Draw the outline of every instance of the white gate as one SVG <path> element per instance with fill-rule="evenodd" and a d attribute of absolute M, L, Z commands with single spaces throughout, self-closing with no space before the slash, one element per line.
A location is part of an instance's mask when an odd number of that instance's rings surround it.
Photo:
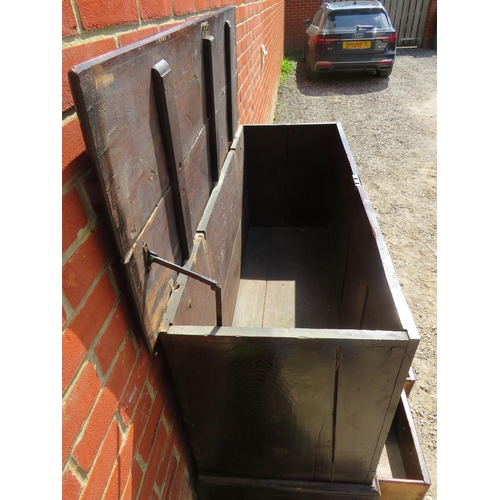
<path fill-rule="evenodd" d="M 430 0 L 380 0 L 384 5 L 397 32 L 398 36 L 398 46 L 422 46 L 423 40 L 430 4 Z"/>

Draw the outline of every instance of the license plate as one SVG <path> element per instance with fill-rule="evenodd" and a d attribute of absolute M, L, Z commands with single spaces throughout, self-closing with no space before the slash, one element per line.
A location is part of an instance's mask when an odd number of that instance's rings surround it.
<path fill-rule="evenodd" d="M 369 49 L 371 46 L 371 41 L 354 41 L 350 42 L 343 42 L 343 49 Z"/>

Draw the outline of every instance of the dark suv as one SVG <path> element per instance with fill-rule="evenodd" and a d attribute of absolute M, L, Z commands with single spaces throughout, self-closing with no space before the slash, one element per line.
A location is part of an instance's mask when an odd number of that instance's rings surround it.
<path fill-rule="evenodd" d="M 312 21 L 308 20 L 304 21 L 306 28 L 306 39 L 305 56 L 307 68 L 307 77 L 316 78 L 319 73 L 337 71 L 362 70 L 376 71 L 377 76 L 387 77 L 391 74 L 396 53 L 397 34 L 382 4 L 377 1 L 349 0 L 330 3 L 323 3 Z"/>

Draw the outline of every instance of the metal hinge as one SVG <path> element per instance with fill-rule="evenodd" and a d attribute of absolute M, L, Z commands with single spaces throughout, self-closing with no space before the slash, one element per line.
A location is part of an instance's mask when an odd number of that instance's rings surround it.
<path fill-rule="evenodd" d="M 204 37 L 210 29 L 210 26 L 208 22 L 204 22 L 201 25 L 201 27 Z"/>

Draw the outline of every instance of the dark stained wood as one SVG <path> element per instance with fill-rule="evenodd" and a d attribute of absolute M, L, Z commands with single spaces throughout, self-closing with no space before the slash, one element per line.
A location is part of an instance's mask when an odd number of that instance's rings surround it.
<path fill-rule="evenodd" d="M 351 467 L 355 468 L 347 482 L 370 483 L 373 478 L 366 480 L 374 447 L 379 436 L 375 431 L 383 422 L 393 387 L 388 387 L 399 370 L 397 358 L 403 356 L 408 340 L 405 332 L 365 332 L 318 329 L 207 327 L 172 326 L 162 339 L 175 373 L 184 413 L 200 472 L 246 477 L 251 470 L 255 478 L 344 481 L 340 476 Z M 340 352 L 339 377 L 335 376 L 338 352 Z M 359 404 L 353 399 L 353 394 L 359 394 Z M 377 399 L 369 396 L 379 390 Z M 379 393 L 388 394 L 384 399 Z"/>
<path fill-rule="evenodd" d="M 217 103 L 216 89 L 214 80 L 217 69 L 213 61 L 215 52 L 214 43 L 214 37 L 205 35 L 203 39 L 203 52 L 205 79 L 207 91 L 206 96 L 206 100 L 208 119 L 210 154 L 210 161 L 212 178 L 215 183 L 219 180 L 219 167 L 221 155 L 219 151 L 218 136 Z"/>
<path fill-rule="evenodd" d="M 342 326 L 346 328 L 360 329 L 368 291 L 364 269 L 363 261 L 364 255 L 351 240 L 349 243 L 343 283 L 341 289 L 340 309 L 342 318 Z"/>
<path fill-rule="evenodd" d="M 201 130 L 198 138 L 184 160 L 184 170 L 186 179 L 186 183 L 189 187 L 186 194 L 190 210 L 191 224 L 192 228 L 196 228 L 200 221 L 209 198 L 213 187 L 212 179 L 209 162 L 209 152 L 207 136 L 208 135 L 206 124 Z"/>
<path fill-rule="evenodd" d="M 286 126 L 277 125 L 272 127 L 266 126 L 244 126 L 245 152 L 245 167 L 246 171 L 245 190 L 248 194 L 249 212 L 249 225 L 253 227 L 277 227 L 286 225 L 286 180 L 287 138 L 288 132 Z"/>
<path fill-rule="evenodd" d="M 153 66 L 153 81 L 165 151 L 167 159 L 168 170 L 171 181 L 172 197 L 174 204 L 174 212 L 179 240 L 184 260 L 188 260 L 192 245 L 192 234 L 190 212 L 187 194 L 187 188 L 184 170 L 184 163 L 181 148 L 181 143 L 173 83 L 172 69 L 164 59 Z"/>
<path fill-rule="evenodd" d="M 332 328 L 340 326 L 337 308 L 330 246 L 327 231 L 322 228 L 251 228 L 246 248 L 237 304 L 233 325 L 240 326 Z"/>
<path fill-rule="evenodd" d="M 158 333 L 158 327 L 161 321 L 169 299 L 170 293 L 175 285 L 177 273 L 161 266 L 153 265 L 149 274 L 146 270 L 143 253 L 142 241 L 147 242 L 150 249 L 154 249 L 163 259 L 182 265 L 182 254 L 176 232 L 172 204 L 171 193 L 169 189 L 165 196 L 160 202 L 141 234 L 142 240 L 133 247 L 125 263 L 126 273 L 131 289 L 135 291 L 133 298 L 142 323 L 148 347 L 152 352 Z M 159 232 L 156 227 L 169 227 L 170 231 Z"/>
<path fill-rule="evenodd" d="M 172 291 L 165 314 L 159 329 L 160 335 L 168 330 L 172 324 L 207 325 L 216 325 L 216 311 L 215 294 L 208 285 L 184 275 L 179 275 L 175 287 Z M 200 236 L 195 238 L 192 252 L 190 258 L 184 267 L 204 276 L 210 276 L 210 271 L 203 238 Z"/>
<path fill-rule="evenodd" d="M 349 347 L 340 350 L 338 399 L 337 408 L 333 478 L 337 481 L 371 482 L 375 471 L 371 471 L 371 465 L 389 408 L 393 392 L 394 380 L 397 376 L 406 351 L 407 342 L 399 346 L 358 348 L 354 350 Z"/>
<path fill-rule="evenodd" d="M 231 150 L 228 154 L 218 183 L 214 189 L 207 205 L 201 221 L 198 227 L 198 233 L 203 234 L 206 241 L 207 253 L 209 258 L 210 278 L 217 280 L 222 287 L 223 307 L 223 325 L 231 325 L 240 277 L 241 263 L 241 229 L 242 207 L 242 180 L 238 174 L 235 153 Z"/>
<path fill-rule="evenodd" d="M 241 273 L 241 277 L 232 325 L 238 327 L 263 327 L 263 322 L 264 310 L 266 295 L 270 249 L 272 237 L 272 228 L 251 228 L 247 239 Z"/>
<path fill-rule="evenodd" d="M 238 105 L 237 100 L 238 86 L 237 75 L 236 54 L 235 31 L 234 27 L 228 19 L 224 24 L 224 39 L 225 61 L 226 87 L 227 133 L 228 131 L 228 140 L 232 141 L 237 131 L 238 123 L 238 118 L 237 111 Z"/>
<path fill-rule="evenodd" d="M 170 271 L 154 271 L 149 276 L 143 275 L 139 248 L 144 242 L 162 258 L 167 259 L 170 253 L 179 265 L 188 259 L 197 227 L 214 183 L 209 166 L 210 147 L 208 139 L 207 92 L 204 71 L 208 65 L 202 58 L 203 40 L 202 24 L 206 23 L 215 42 L 212 56 L 217 65 L 212 91 L 218 107 L 218 124 L 222 128 L 225 145 L 219 161 L 221 167 L 230 142 L 227 135 L 229 116 L 233 127 L 237 126 L 237 108 L 227 111 L 226 85 L 229 80 L 225 75 L 226 41 L 234 42 L 234 29 L 226 30 L 226 23 L 235 27 L 234 7 L 229 7 L 198 18 L 144 40 L 78 65 L 70 70 L 70 82 L 87 149 L 98 174 L 119 253 L 126 265 L 127 278 L 133 295 L 139 321 L 151 351 L 172 289 L 176 289 L 175 278 Z M 156 234 L 157 246 L 143 239 L 146 232 Z M 152 217 L 160 204 L 167 214 L 162 218 Z M 151 278 L 160 276 L 153 288 L 158 298 L 152 299 Z M 169 224 L 151 229 L 153 221 Z M 172 253 L 169 247 L 178 249 Z M 149 310 L 159 307 L 163 310 Z"/>
<path fill-rule="evenodd" d="M 376 480 L 373 484 L 367 485 L 317 482 L 309 481 L 292 481 L 266 480 L 251 478 L 245 478 L 223 477 L 200 474 L 197 483 L 197 488 L 200 500 L 297 500 L 306 498 L 310 500 L 330 499 L 341 500 L 372 500 L 380 498 L 380 489 Z"/>

